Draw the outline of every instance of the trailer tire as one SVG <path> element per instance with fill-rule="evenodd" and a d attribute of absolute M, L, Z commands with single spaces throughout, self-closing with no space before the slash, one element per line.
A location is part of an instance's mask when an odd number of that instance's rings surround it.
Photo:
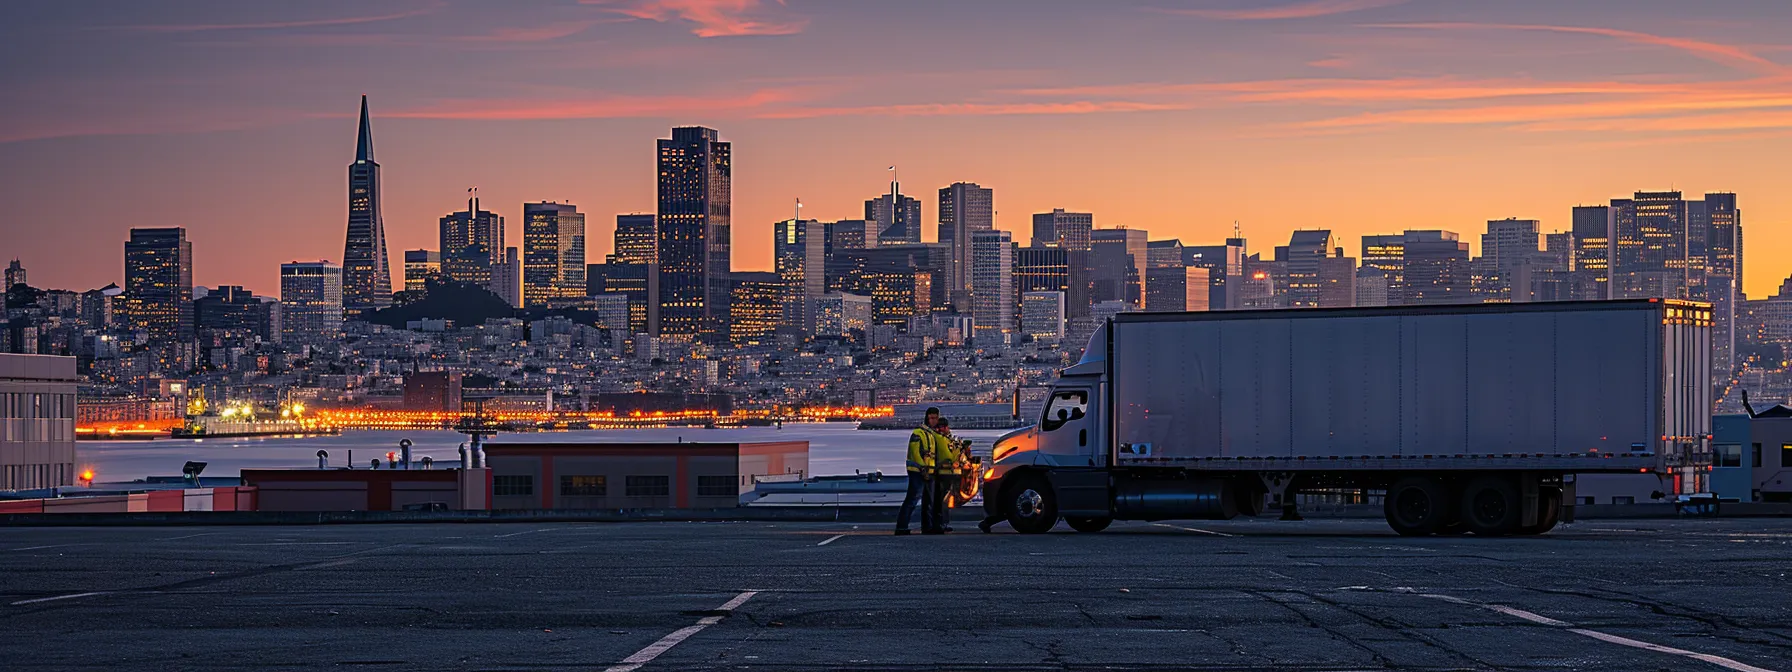
<path fill-rule="evenodd" d="M 1539 497 L 1538 522 L 1534 525 L 1521 528 L 1517 533 L 1525 535 L 1539 535 L 1549 532 L 1559 523 L 1562 509 L 1562 492 L 1559 488 L 1549 487 L 1540 488 Z"/>
<path fill-rule="evenodd" d="M 1106 517 L 1076 517 L 1067 516 L 1063 519 L 1070 527 L 1079 532 L 1088 533 L 1096 533 L 1105 530 L 1112 522 L 1112 518 Z"/>
<path fill-rule="evenodd" d="M 1003 507 L 1012 528 L 1023 534 L 1038 534 L 1050 531 L 1056 524 L 1059 518 L 1055 492 L 1049 482 L 1040 475 L 1028 474 L 1003 488 Z"/>
<path fill-rule="evenodd" d="M 1501 536 L 1518 532 L 1522 513 L 1522 500 L 1515 484 L 1508 478 L 1488 475 L 1472 479 L 1463 490 L 1460 506 L 1462 521 L 1469 530 L 1479 536 Z"/>
<path fill-rule="evenodd" d="M 1438 532 L 1453 519 L 1453 505 L 1447 489 L 1436 478 L 1425 476 L 1408 476 L 1397 481 L 1388 488 L 1384 501 L 1384 513 L 1389 526 L 1402 536 L 1422 536 Z"/>

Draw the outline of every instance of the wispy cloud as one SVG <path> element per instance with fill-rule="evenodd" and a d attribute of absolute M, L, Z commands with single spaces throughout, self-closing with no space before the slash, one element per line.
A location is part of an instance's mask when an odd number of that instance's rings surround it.
<path fill-rule="evenodd" d="M 642 118 L 690 115 L 706 115 L 712 117 L 733 117 L 748 116 L 776 105 L 784 105 L 812 98 L 812 92 L 796 88 L 783 89 L 761 89 L 738 95 L 672 96 L 602 95 L 545 99 L 452 99 L 429 106 L 382 113 L 383 117 L 460 120 L 540 120 Z"/>
<path fill-rule="evenodd" d="M 1768 60 L 1742 46 L 1704 41 L 1690 38 L 1672 37 L 1634 31 L 1607 28 L 1534 24 L 1468 23 L 1395 23 L 1391 24 L 1373 24 L 1368 27 L 1381 28 L 1445 30 L 1513 30 L 1595 35 L 1624 40 L 1629 42 L 1673 48 L 1697 57 L 1726 65 L 1764 74 L 1782 75 L 1792 71 L 1784 65 Z"/>
<path fill-rule="evenodd" d="M 786 35 L 800 33 L 807 27 L 808 20 L 800 17 L 777 19 L 757 18 L 765 12 L 761 0 L 581 0 L 586 4 L 599 5 L 612 12 L 637 19 L 665 22 L 677 19 L 697 24 L 692 32 L 701 37 L 749 36 L 754 35 Z M 784 6 L 782 0 L 778 0 L 777 5 Z"/>
<path fill-rule="evenodd" d="M 529 43 L 553 41 L 582 33 L 601 22 L 590 20 L 584 21 L 573 21 L 537 27 L 522 27 L 500 28 L 485 34 L 465 36 L 458 39 L 469 42 L 482 43 Z"/>
<path fill-rule="evenodd" d="M 428 6 L 408 11 L 387 14 L 300 20 L 235 23 L 137 25 L 108 26 L 106 28 L 129 31 L 174 33 L 239 30 L 264 30 L 353 25 L 397 20 L 430 14 L 442 8 L 444 4 L 437 2 Z"/>
<path fill-rule="evenodd" d="M 1067 101 L 1062 102 L 974 103 L 951 103 L 854 106 L 838 107 L 801 107 L 758 114 L 757 118 L 774 119 L 795 119 L 846 116 L 887 116 L 904 117 L 927 116 L 1000 116 L 1023 115 L 1068 115 L 1181 110 L 1190 109 L 1193 105 L 1186 103 L 1145 102 L 1133 101 Z"/>
<path fill-rule="evenodd" d="M 1341 14 L 1404 4 L 1410 0 L 1308 0 L 1291 4 L 1233 9 L 1165 8 L 1150 8 L 1154 11 L 1219 20 L 1273 20 L 1311 18 Z"/>

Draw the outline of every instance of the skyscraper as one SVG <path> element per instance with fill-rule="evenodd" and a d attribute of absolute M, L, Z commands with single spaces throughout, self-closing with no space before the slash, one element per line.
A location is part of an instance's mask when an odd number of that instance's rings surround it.
<path fill-rule="evenodd" d="M 892 180 L 890 192 L 865 201 L 865 219 L 875 225 L 877 245 L 891 245 L 921 242 L 921 230 L 922 222 L 920 200 L 901 194 L 899 182 Z M 872 246 L 868 240 L 867 246 Z"/>
<path fill-rule="evenodd" d="M 657 218 L 658 306 L 649 329 L 655 334 L 713 340 L 727 338 L 726 317 L 719 308 L 727 303 L 725 275 L 730 271 L 731 146 L 712 129 L 701 127 L 674 127 L 670 139 L 658 139 L 658 213 Z"/>
<path fill-rule="evenodd" d="M 439 220 L 439 254 L 441 258 L 443 275 L 451 281 L 490 288 L 492 282 L 492 267 L 503 261 L 503 252 L 506 245 L 504 218 L 493 212 L 480 209 L 477 197 L 469 197 L 468 210 L 450 213 Z"/>
<path fill-rule="evenodd" d="M 1403 246 L 1404 297 L 1406 305 L 1428 305 L 1472 302 L 1469 266 L 1468 243 L 1462 242 L 1455 232 L 1436 230 L 1409 230 L 1404 233 Z"/>
<path fill-rule="evenodd" d="M 1492 261 L 1501 276 L 1509 279 L 1519 266 L 1533 260 L 1538 255 L 1540 238 L 1539 224 L 1538 220 L 1522 220 L 1514 218 L 1487 221 L 1487 231 L 1482 238 L 1482 256 Z"/>
<path fill-rule="evenodd" d="M 1013 258 L 1014 248 L 1010 232 L 990 229 L 969 230 L 970 274 L 970 311 L 973 318 L 973 335 L 979 345 L 998 344 L 1007 341 L 1016 331 L 1015 319 Z"/>
<path fill-rule="evenodd" d="M 1204 268 L 1208 270 L 1209 286 L 1208 304 L 1210 310 L 1236 309 L 1238 304 L 1233 284 L 1242 281 L 1246 242 L 1241 236 L 1225 239 L 1225 244 L 1208 246 L 1183 246 L 1183 261 L 1185 266 Z"/>
<path fill-rule="evenodd" d="M 429 281 L 441 275 L 442 264 L 439 252 L 435 250 L 420 249 L 404 251 L 404 287 L 406 292 L 421 292 L 425 290 Z"/>
<path fill-rule="evenodd" d="M 524 203 L 523 218 L 523 292 L 524 306 L 530 308 L 541 307 L 556 299 L 581 297 L 585 295 L 585 217 L 574 205 L 554 202 Z"/>
<path fill-rule="evenodd" d="M 1036 341 L 1055 343 L 1062 341 L 1065 335 L 1065 294 L 1060 291 L 1030 291 L 1021 293 L 1021 303 L 1020 329 L 1023 336 L 1030 336 Z"/>
<path fill-rule="evenodd" d="M 1144 310 L 1148 312 L 1197 312 L 1209 310 L 1209 288 L 1208 269 L 1200 267 L 1167 265 L 1148 269 L 1147 292 Z"/>
<path fill-rule="evenodd" d="M 1024 301 L 1024 293 L 1048 291 L 1064 294 L 1064 317 L 1073 322 L 1087 318 L 1091 304 L 1091 280 L 1087 272 L 1089 252 L 1073 251 L 1058 247 L 1035 247 L 1016 249 L 1014 264 L 1014 280 L 1017 302 Z"/>
<path fill-rule="evenodd" d="M 28 285 L 28 277 L 26 269 L 22 266 L 21 261 L 17 259 L 12 259 L 4 274 L 4 287 L 0 287 L 0 292 L 7 290 L 16 285 Z"/>
<path fill-rule="evenodd" d="M 746 345 L 770 343 L 779 324 L 783 322 L 782 311 L 786 294 L 784 281 L 778 274 L 767 272 L 742 272 L 730 274 L 728 280 L 731 292 L 728 324 L 730 341 L 737 345 Z"/>
<path fill-rule="evenodd" d="M 652 319 L 650 314 L 657 306 L 658 290 L 656 217 L 652 214 L 617 214 L 613 245 L 615 252 L 610 256 L 606 291 L 622 293 L 628 297 L 629 330 L 634 333 L 645 333 Z"/>
<path fill-rule="evenodd" d="M 1571 234 L 1573 239 L 1574 273 L 1569 296 L 1578 300 L 1600 300 L 1613 298 L 1610 280 L 1614 220 L 1609 206 L 1575 206 L 1572 211 Z"/>
<path fill-rule="evenodd" d="M 1142 309 L 1146 280 L 1145 273 L 1148 262 L 1148 232 L 1143 230 L 1119 228 L 1091 231 L 1091 275 L 1094 286 L 1093 303 L 1116 300 L 1126 301 L 1135 309 Z M 1074 251 L 1073 242 L 1067 243 L 1060 242 Z"/>
<path fill-rule="evenodd" d="M 514 246 L 504 248 L 503 260 L 492 267 L 489 289 L 501 299 L 514 308 L 523 308 L 522 281 L 523 267 L 518 248 Z"/>
<path fill-rule="evenodd" d="M 783 283 L 782 317 L 786 328 L 805 333 L 813 331 L 813 314 L 815 303 L 825 291 L 826 245 L 826 229 L 818 220 L 799 220 L 793 219 L 774 223 L 774 266 Z"/>
<path fill-rule="evenodd" d="M 1090 249 L 1093 220 L 1093 213 L 1071 213 L 1061 209 L 1055 209 L 1048 213 L 1038 213 L 1033 215 L 1032 245 L 1036 247 L 1060 247 L 1073 250 L 1086 251 Z"/>
<path fill-rule="evenodd" d="M 124 320 L 129 329 L 148 333 L 152 342 L 191 341 L 193 336 L 192 303 L 193 298 L 192 265 L 192 248 L 183 228 L 132 228 L 125 249 Z"/>
<path fill-rule="evenodd" d="M 344 312 L 352 317 L 391 305 L 391 278 L 381 212 L 380 165 L 375 161 L 366 96 L 362 96 L 356 156 L 349 168 L 348 219 L 343 268 Z"/>
<path fill-rule="evenodd" d="M 1688 289 L 1687 233 L 1689 214 L 1686 202 L 1679 191 L 1635 192 L 1633 199 L 1613 199 L 1610 206 L 1614 212 L 1615 255 L 1612 275 L 1615 298 L 1686 298 Z"/>
<path fill-rule="evenodd" d="M 1386 305 L 1406 305 L 1404 274 L 1405 257 L 1404 252 L 1405 234 L 1386 234 L 1384 235 L 1366 235 L 1362 237 L 1361 266 L 1375 268 L 1382 271 L 1387 291 Z"/>
<path fill-rule="evenodd" d="M 1333 252 L 1337 247 L 1336 241 L 1329 230 L 1296 230 L 1291 235 L 1289 245 L 1277 250 L 1276 261 L 1286 262 L 1288 308 L 1333 307 L 1341 301 L 1336 294 L 1337 276 L 1335 272 L 1328 276 L 1329 283 L 1321 281 L 1321 266 L 1323 261 L 1333 256 Z M 1343 297 L 1341 305 L 1347 306 L 1354 301 L 1353 289 L 1351 295 Z M 1346 284 L 1353 284 L 1354 268 L 1347 275 Z M 1332 289 L 1322 300 L 1322 289 Z"/>
<path fill-rule="evenodd" d="M 1706 193 L 1703 204 L 1708 223 L 1706 251 L 1708 255 L 1706 293 L 1714 308 L 1714 334 L 1713 373 L 1726 379 L 1735 368 L 1736 338 L 1736 320 L 1741 297 L 1742 257 L 1741 215 L 1735 193 Z"/>
<path fill-rule="evenodd" d="M 281 264 L 281 342 L 288 347 L 321 345 L 339 337 L 344 315 L 344 268 L 325 261 L 313 262 L 294 262 Z"/>
<path fill-rule="evenodd" d="M 968 307 L 964 304 L 968 299 L 971 288 L 971 268 L 972 262 L 971 239 L 973 234 L 979 231 L 988 231 L 994 229 L 993 191 L 973 183 L 959 182 L 940 189 L 938 207 L 939 219 L 938 242 L 952 246 L 952 260 L 947 272 L 947 299 L 962 312 Z"/>

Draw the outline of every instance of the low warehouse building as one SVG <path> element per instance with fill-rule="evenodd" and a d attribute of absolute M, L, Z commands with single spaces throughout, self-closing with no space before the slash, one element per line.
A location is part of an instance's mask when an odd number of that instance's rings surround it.
<path fill-rule="evenodd" d="M 491 509 L 624 509 L 647 508 L 717 508 L 738 506 L 740 495 L 751 490 L 756 476 L 804 477 L 808 476 L 808 442 L 724 443 L 485 443 L 486 464 L 491 472 Z"/>

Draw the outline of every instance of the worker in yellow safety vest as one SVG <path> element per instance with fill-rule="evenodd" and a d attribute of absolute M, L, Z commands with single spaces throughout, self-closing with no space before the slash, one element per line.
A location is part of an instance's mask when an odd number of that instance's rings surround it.
<path fill-rule="evenodd" d="M 952 531 L 950 524 L 950 496 L 959 489 L 960 469 L 959 463 L 961 446 L 957 439 L 951 437 L 948 418 L 941 417 L 934 424 L 935 436 L 934 470 L 932 499 L 933 521 L 931 526 L 923 531 L 927 534 L 942 534 Z"/>
<path fill-rule="evenodd" d="M 915 512 L 916 504 L 920 503 L 923 531 L 930 529 L 933 517 L 932 475 L 937 435 L 933 428 L 939 417 L 939 409 L 931 407 L 926 410 L 922 426 L 912 431 L 908 442 L 906 465 L 908 483 L 907 490 L 896 521 L 895 535 L 910 535 L 910 523 Z"/>

